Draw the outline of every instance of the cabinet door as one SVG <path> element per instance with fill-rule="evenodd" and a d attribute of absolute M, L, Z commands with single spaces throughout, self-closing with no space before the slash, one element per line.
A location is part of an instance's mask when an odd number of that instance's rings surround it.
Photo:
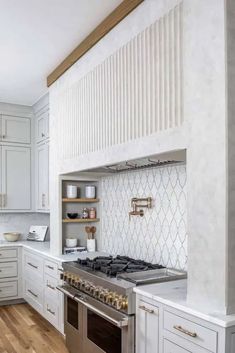
<path fill-rule="evenodd" d="M 159 319 L 158 315 L 159 311 L 157 307 L 146 302 L 139 299 L 137 306 L 136 321 L 136 353 L 159 353 Z"/>
<path fill-rule="evenodd" d="M 2 187 L 2 173 L 3 175 L 2 166 L 2 148 L 0 145 L 0 212 L 2 209 L 3 200 Z"/>
<path fill-rule="evenodd" d="M 6 211 L 9 210 L 31 210 L 31 175 L 30 148 L 22 147 L 2 146 L 2 210 Z"/>
<path fill-rule="evenodd" d="M 44 144 L 38 147 L 37 148 L 36 168 L 37 182 L 37 190 L 36 194 L 37 204 L 37 209 L 40 210 L 49 210 L 49 146 L 48 144 Z"/>
<path fill-rule="evenodd" d="M 30 144 L 31 135 L 30 126 L 30 119 L 28 118 L 19 117 L 2 115 L 1 124 L 2 128 L 1 129 L 1 138 L 3 142 L 18 143 L 26 144 Z"/>
<path fill-rule="evenodd" d="M 38 143 L 42 142 L 49 137 L 49 112 L 48 110 L 44 112 L 38 117 L 37 116 L 36 125 L 36 142 Z"/>
<path fill-rule="evenodd" d="M 166 339 L 164 339 L 164 353 L 192 353 L 192 352 L 185 349 L 181 347 L 176 344 L 171 342 Z"/>

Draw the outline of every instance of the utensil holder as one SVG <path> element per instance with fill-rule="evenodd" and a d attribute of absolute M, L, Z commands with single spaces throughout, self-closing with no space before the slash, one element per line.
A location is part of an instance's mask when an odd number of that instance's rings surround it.
<path fill-rule="evenodd" d="M 94 239 L 87 239 L 87 250 L 88 252 L 92 252 L 96 251 L 96 240 Z"/>

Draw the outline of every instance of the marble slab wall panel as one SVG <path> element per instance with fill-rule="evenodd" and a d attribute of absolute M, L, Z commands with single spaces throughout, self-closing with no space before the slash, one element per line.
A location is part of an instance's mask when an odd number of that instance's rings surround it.
<path fill-rule="evenodd" d="M 45 225 L 49 226 L 50 222 L 50 218 L 49 214 L 35 213 L 1 213 L 0 216 L 0 240 L 4 239 L 2 234 L 5 232 L 16 231 L 21 233 L 21 239 L 25 239 L 31 225 Z"/>
<path fill-rule="evenodd" d="M 102 178 L 101 183 L 101 206 L 102 210 L 101 227 L 101 239 L 99 239 L 99 247 L 103 250 L 109 253 L 126 255 L 155 263 L 159 263 L 165 266 L 181 269 L 187 269 L 187 229 L 186 194 L 187 186 L 185 165 L 179 165 L 160 168 L 155 168 L 132 172 L 124 172 L 117 175 Z M 147 197 L 149 196 L 153 197 L 153 207 L 148 210 L 144 210 L 144 215 L 142 218 L 138 216 L 132 216 L 130 219 L 128 214 L 131 209 L 131 197 Z"/>

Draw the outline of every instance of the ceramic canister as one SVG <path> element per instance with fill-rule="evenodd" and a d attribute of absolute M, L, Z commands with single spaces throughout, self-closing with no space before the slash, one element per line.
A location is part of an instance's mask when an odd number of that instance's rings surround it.
<path fill-rule="evenodd" d="M 66 191 L 67 195 L 67 198 L 77 198 L 78 190 L 77 191 L 77 186 L 73 185 L 67 185 Z"/>
<path fill-rule="evenodd" d="M 96 187 L 93 185 L 86 185 L 85 188 L 85 197 L 90 199 L 95 198 L 96 194 Z"/>

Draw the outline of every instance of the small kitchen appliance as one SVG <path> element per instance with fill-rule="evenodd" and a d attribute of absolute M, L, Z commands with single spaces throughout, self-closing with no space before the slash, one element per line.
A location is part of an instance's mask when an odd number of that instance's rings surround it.
<path fill-rule="evenodd" d="M 45 241 L 48 230 L 48 226 L 31 226 L 29 232 L 27 236 L 27 240 L 32 241 L 36 241 L 41 242 Z"/>

